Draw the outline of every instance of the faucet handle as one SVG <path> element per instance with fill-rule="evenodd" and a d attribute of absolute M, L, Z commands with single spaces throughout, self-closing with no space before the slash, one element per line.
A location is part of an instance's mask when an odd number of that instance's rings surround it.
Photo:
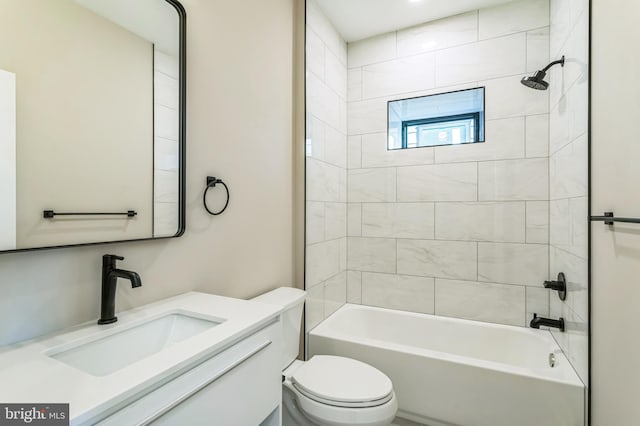
<path fill-rule="evenodd" d="M 105 259 L 122 260 L 126 259 L 125 258 L 121 256 L 111 254 L 107 254 L 102 257 Z"/>
<path fill-rule="evenodd" d="M 120 260 L 124 260 L 124 257 L 110 254 L 105 254 L 107 255 L 103 255 L 103 268 L 115 268 L 116 261 Z"/>

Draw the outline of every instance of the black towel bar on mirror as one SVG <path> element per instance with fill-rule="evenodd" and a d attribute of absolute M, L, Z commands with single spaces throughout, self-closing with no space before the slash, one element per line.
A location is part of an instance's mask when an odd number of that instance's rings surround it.
<path fill-rule="evenodd" d="M 605 212 L 603 216 L 590 216 L 590 221 L 602 221 L 606 225 L 614 225 L 615 222 L 628 223 L 640 223 L 640 218 L 631 218 L 615 217 L 613 212 Z"/>
<path fill-rule="evenodd" d="M 137 212 L 133 210 L 129 210 L 126 212 L 63 212 L 63 213 L 52 210 L 43 210 L 43 217 L 46 219 L 52 219 L 56 216 L 122 216 L 133 217 L 137 216 Z"/>

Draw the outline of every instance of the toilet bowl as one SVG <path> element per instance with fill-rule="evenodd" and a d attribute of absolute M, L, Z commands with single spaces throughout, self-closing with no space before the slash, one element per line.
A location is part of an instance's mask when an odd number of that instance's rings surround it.
<path fill-rule="evenodd" d="M 295 288 L 280 288 L 254 298 L 255 301 L 282 306 L 283 348 L 283 426 L 386 426 L 390 425 L 397 411 L 397 402 L 390 379 L 382 372 L 365 363 L 345 357 L 322 355 L 316 355 L 306 362 L 297 360 L 305 292 Z"/>

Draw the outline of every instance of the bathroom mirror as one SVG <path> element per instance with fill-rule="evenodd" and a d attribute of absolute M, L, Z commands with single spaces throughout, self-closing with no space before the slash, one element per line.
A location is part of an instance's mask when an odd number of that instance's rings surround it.
<path fill-rule="evenodd" d="M 175 0 L 0 0 L 0 248 L 2 252 L 108 242 L 174 237 L 184 233 L 184 199 L 185 11 Z"/>

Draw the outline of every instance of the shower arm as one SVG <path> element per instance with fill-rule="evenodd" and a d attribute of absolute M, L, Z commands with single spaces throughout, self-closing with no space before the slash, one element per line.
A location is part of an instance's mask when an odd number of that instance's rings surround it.
<path fill-rule="evenodd" d="M 554 61 L 549 64 L 544 68 L 541 71 L 545 73 L 553 66 L 557 64 L 559 64 L 563 67 L 564 67 L 565 59 L 564 54 L 561 59 Z"/>

